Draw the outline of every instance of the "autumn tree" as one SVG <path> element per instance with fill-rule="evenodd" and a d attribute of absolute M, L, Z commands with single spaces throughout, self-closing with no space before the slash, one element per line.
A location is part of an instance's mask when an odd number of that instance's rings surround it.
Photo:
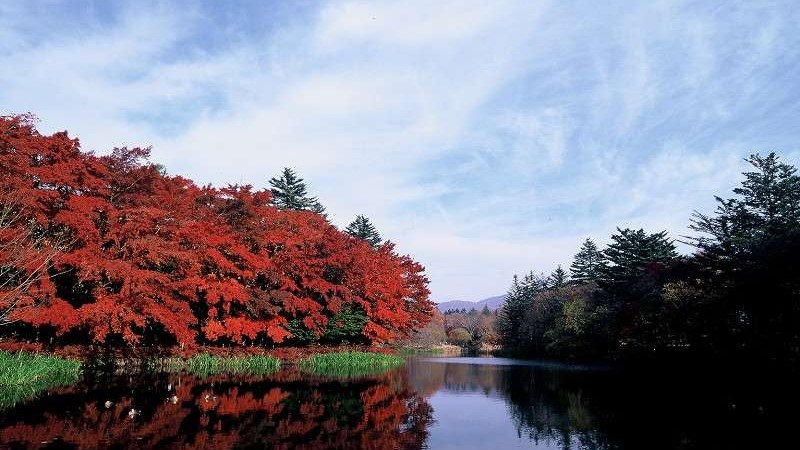
<path fill-rule="evenodd" d="M 445 315 L 434 309 L 431 320 L 427 325 L 413 333 L 409 340 L 406 342 L 406 346 L 420 348 L 429 348 L 435 345 L 443 343 L 447 340 L 447 335 L 445 325 Z"/>
<path fill-rule="evenodd" d="M 12 193 L 6 192 L 0 195 L 0 325 L 14 322 L 18 316 L 16 313 L 24 308 L 36 306 L 41 300 L 36 289 L 43 283 L 48 283 L 49 273 L 54 258 L 67 243 L 58 235 L 49 234 L 33 221 L 26 221 L 24 213 Z"/>
<path fill-rule="evenodd" d="M 15 310 L 10 317 L 18 322 L 2 331 L 26 339 L 45 339 L 60 343 L 95 343 L 110 346 L 196 349 L 196 345 L 275 345 L 303 337 L 315 342 L 386 342 L 404 338 L 428 323 L 432 309 L 424 268 L 409 257 L 398 254 L 390 243 L 375 248 L 338 230 L 321 215 L 305 210 L 277 209 L 271 191 L 256 191 L 250 186 L 200 187 L 184 177 L 168 175 L 149 159 L 149 148 L 117 149 L 103 157 L 80 151 L 79 142 L 63 132 L 41 136 L 29 117 L 0 118 L 0 190 L 13 192 L 28 223 L 43 224 L 32 229 L 49 239 L 62 234 L 70 245 L 52 257 L 52 268 L 36 289 L 37 310 Z M 294 178 L 291 191 L 307 199 Z"/>
<path fill-rule="evenodd" d="M 345 230 L 346 233 L 356 238 L 361 239 L 369 243 L 371 246 L 376 247 L 382 243 L 382 239 L 377 230 L 367 217 L 362 215 L 358 215 L 353 222 L 348 225 Z"/>

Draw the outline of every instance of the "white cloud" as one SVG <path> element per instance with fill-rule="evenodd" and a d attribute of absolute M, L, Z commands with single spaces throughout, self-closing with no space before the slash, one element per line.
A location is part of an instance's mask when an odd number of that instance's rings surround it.
<path fill-rule="evenodd" d="M 340 226 L 362 213 L 372 218 L 384 235 L 427 266 L 436 298 L 480 298 L 504 291 L 513 272 L 550 270 L 557 263 L 566 264 L 586 234 L 603 243 L 616 225 L 684 232 L 691 209 L 711 206 L 712 193 L 725 193 L 736 181 L 742 158 L 754 145 L 795 143 L 798 131 L 789 121 L 800 111 L 797 99 L 776 65 L 800 62 L 791 7 L 782 14 L 742 3 L 723 10 L 672 2 L 635 6 L 513 1 L 327 2 L 286 24 L 264 15 L 264 26 L 249 29 L 214 12 L 233 5 L 213 4 L 210 9 L 134 3 L 106 19 L 84 19 L 79 28 L 66 26 L 74 18 L 34 17 L 23 3 L 0 4 L 0 102 L 8 112 L 33 111 L 41 117 L 43 132 L 66 128 L 81 138 L 85 148 L 106 151 L 118 145 L 153 144 L 155 159 L 201 183 L 251 183 L 261 187 L 284 166 L 297 168 Z M 768 115 L 780 106 L 787 122 L 771 125 Z"/>

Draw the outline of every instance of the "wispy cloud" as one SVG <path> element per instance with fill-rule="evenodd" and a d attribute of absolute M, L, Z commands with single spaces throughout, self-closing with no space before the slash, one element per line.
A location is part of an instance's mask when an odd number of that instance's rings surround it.
<path fill-rule="evenodd" d="M 589 235 L 603 242 L 616 225 L 667 229 L 674 235 L 684 234 L 691 209 L 711 209 L 713 193 L 725 193 L 736 183 L 742 157 L 754 150 L 779 150 L 797 164 L 800 103 L 796 79 L 800 62 L 799 12 L 790 1 L 769 3 L 727 2 L 716 4 L 670 1 L 641 3 L 485 2 L 417 2 L 334 1 L 322 3 L 201 4 L 80 2 L 60 3 L 3 2 L 0 6 L 0 104 L 6 112 L 36 112 L 45 131 L 66 128 L 82 139 L 84 148 L 104 152 L 121 145 L 153 144 L 155 157 L 173 172 L 189 175 L 202 183 L 250 183 L 260 187 L 283 166 L 296 167 L 327 206 L 335 223 L 343 226 L 357 214 L 367 214 L 399 247 L 427 265 L 436 299 L 484 297 L 504 291 L 513 272 L 550 270 L 556 263 L 567 264 L 581 239 Z"/>

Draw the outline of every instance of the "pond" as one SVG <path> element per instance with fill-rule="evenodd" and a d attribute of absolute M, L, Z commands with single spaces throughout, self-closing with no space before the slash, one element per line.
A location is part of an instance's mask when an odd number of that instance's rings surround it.
<path fill-rule="evenodd" d="M 56 389 L 28 402 L 0 411 L 0 449 L 50 448 L 90 449 L 258 449 L 497 449 L 531 448 L 550 449 L 598 449 L 769 448 L 791 437 L 800 417 L 795 410 L 798 394 L 748 376 L 683 376 L 623 373 L 602 368 L 494 358 L 439 358 L 411 357 L 403 368 L 380 374 L 349 379 L 312 376 L 289 367 L 267 376 L 214 376 L 203 378 L 175 373 L 124 375 L 91 375 L 78 385 Z"/>

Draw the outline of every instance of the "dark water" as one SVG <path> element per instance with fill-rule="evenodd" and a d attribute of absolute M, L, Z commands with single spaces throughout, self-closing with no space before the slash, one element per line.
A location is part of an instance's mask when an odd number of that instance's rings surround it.
<path fill-rule="evenodd" d="M 288 368 L 268 377 L 215 376 L 201 379 L 184 374 L 155 374 L 130 376 L 98 376 L 73 387 L 58 389 L 34 400 L 0 412 L 0 448 L 141 449 L 329 449 L 512 449 L 516 448 L 599 449 L 725 449 L 798 448 L 795 431 L 800 424 L 796 392 L 791 381 L 737 371 L 726 375 L 625 374 L 586 367 L 524 362 L 497 358 L 412 358 L 403 369 L 361 379 L 345 380 L 310 376 Z"/>

